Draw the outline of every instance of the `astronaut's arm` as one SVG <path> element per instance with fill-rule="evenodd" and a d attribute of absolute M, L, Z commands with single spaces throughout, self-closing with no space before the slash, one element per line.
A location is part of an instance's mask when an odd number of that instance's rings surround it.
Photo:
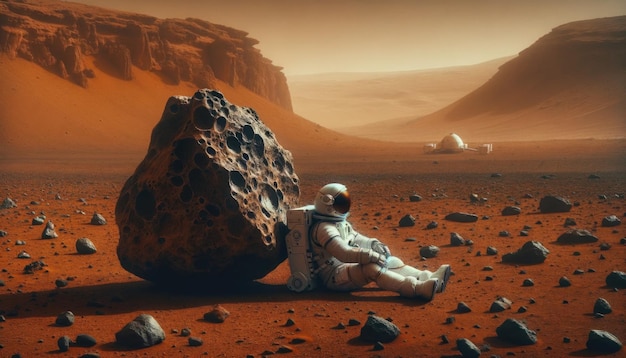
<path fill-rule="evenodd" d="M 355 231 L 355 236 L 352 241 L 354 245 L 359 247 L 372 250 L 387 257 L 391 256 L 390 251 L 386 245 L 377 239 L 367 237 Z"/>
<path fill-rule="evenodd" d="M 370 249 L 350 246 L 338 236 L 337 237 L 333 237 L 326 243 L 325 250 L 333 256 L 344 263 L 360 263 L 358 264 L 377 263 L 383 267 L 386 260 L 386 256 Z"/>

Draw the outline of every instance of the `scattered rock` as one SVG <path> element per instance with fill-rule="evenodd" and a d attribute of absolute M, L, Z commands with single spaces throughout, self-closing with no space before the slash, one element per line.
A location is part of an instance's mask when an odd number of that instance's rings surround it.
<path fill-rule="evenodd" d="M 461 246 L 465 245 L 466 242 L 464 238 L 459 234 L 455 232 L 452 232 L 450 235 L 450 242 L 451 246 Z"/>
<path fill-rule="evenodd" d="M 50 239 L 57 238 L 58 234 L 55 232 L 55 228 L 54 224 L 50 221 L 48 221 L 45 228 L 44 229 L 41 236 L 42 239 Z"/>
<path fill-rule="evenodd" d="M 427 223 L 426 229 L 433 229 L 438 227 L 438 222 L 436 221 L 431 221 L 431 223 L 430 221 L 428 225 Z"/>
<path fill-rule="evenodd" d="M 210 311 L 204 314 L 203 318 L 206 321 L 214 323 L 222 323 L 229 317 L 230 313 L 228 310 L 227 310 L 222 306 L 218 304 L 218 305 L 213 306 L 215 307 Z"/>
<path fill-rule="evenodd" d="M 613 353 L 618 351 L 622 349 L 622 344 L 620 340 L 613 334 L 603 330 L 590 330 L 586 344 L 587 349 L 591 350 L 598 351 L 605 353 Z"/>
<path fill-rule="evenodd" d="M 119 228 L 118 257 L 123 268 L 139 277 L 167 286 L 194 289 L 232 285 L 264 277 L 287 258 L 285 243 L 287 210 L 298 203 L 300 193 L 299 179 L 295 173 L 292 154 L 279 144 L 274 134 L 260 119 L 254 110 L 229 103 L 220 92 L 206 89 L 196 91 L 193 97 L 173 96 L 168 99 L 162 117 L 153 130 L 147 154 L 121 190 L 115 211 L 115 218 Z"/>
<path fill-rule="evenodd" d="M 557 243 L 564 244 L 576 244 L 597 242 L 599 239 L 588 231 L 583 229 L 571 229 L 560 235 L 557 239 Z"/>
<path fill-rule="evenodd" d="M 593 312 L 594 314 L 598 313 L 603 314 L 608 314 L 612 312 L 612 308 L 610 304 L 606 299 L 602 298 L 598 298 L 595 303 L 593 308 Z"/>
<path fill-rule="evenodd" d="M 59 349 L 60 352 L 66 352 L 68 351 L 70 346 L 74 344 L 74 342 L 72 342 L 69 336 L 61 336 L 57 341 L 57 345 Z"/>
<path fill-rule="evenodd" d="M 420 248 L 420 256 L 426 258 L 431 258 L 436 257 L 440 250 L 438 246 L 432 245 L 428 245 L 430 246 L 424 246 Z"/>
<path fill-rule="evenodd" d="M 75 344 L 76 346 L 81 347 L 92 347 L 96 345 L 97 344 L 97 340 L 92 336 L 87 334 L 80 334 L 76 336 Z"/>
<path fill-rule="evenodd" d="M 409 214 L 404 215 L 399 221 L 399 226 L 402 227 L 411 227 L 415 225 L 416 218 Z"/>
<path fill-rule="evenodd" d="M 23 250 L 18 253 L 17 258 L 22 259 L 27 259 L 31 258 L 30 254 L 28 254 L 25 250 L 24 252 Z"/>
<path fill-rule="evenodd" d="M 495 247 L 489 246 L 488 246 L 486 250 L 486 255 L 490 256 L 497 255 L 498 251 Z"/>
<path fill-rule="evenodd" d="M 422 200 L 422 198 L 421 196 L 417 194 L 414 194 L 409 196 L 409 201 L 412 202 L 418 202 Z"/>
<path fill-rule="evenodd" d="M 44 216 L 38 216 L 34 218 L 33 218 L 31 222 L 31 225 L 37 226 L 42 225 L 46 222 L 45 221 L 46 217 Z"/>
<path fill-rule="evenodd" d="M 615 215 L 609 215 L 611 216 L 607 216 L 602 219 L 602 227 L 612 227 L 617 226 L 621 224 L 621 220 Z"/>
<path fill-rule="evenodd" d="M 197 337 L 189 337 L 188 340 L 188 345 L 194 347 L 201 346 L 203 345 L 203 341 L 201 338 Z"/>
<path fill-rule="evenodd" d="M 121 345 L 126 347 L 135 349 L 149 347 L 161 343 L 165 338 L 165 334 L 158 322 L 150 315 L 146 314 L 141 314 L 115 334 L 116 342 Z"/>
<path fill-rule="evenodd" d="M 504 311 L 511 308 L 512 302 L 512 301 L 508 299 L 503 297 L 499 297 L 491 304 L 489 312 L 491 313 L 495 313 Z"/>
<path fill-rule="evenodd" d="M 56 319 L 55 324 L 58 326 L 66 327 L 71 326 L 74 322 L 75 318 L 74 314 L 70 311 L 65 311 L 58 315 Z"/>
<path fill-rule="evenodd" d="M 4 209 L 15 208 L 17 207 L 17 204 L 10 198 L 8 197 L 3 200 L 2 204 L 0 204 L 0 209 Z"/>
<path fill-rule="evenodd" d="M 459 302 L 457 305 L 457 310 L 456 308 L 457 313 L 467 313 L 471 312 L 471 308 L 465 303 L 463 302 Z"/>
<path fill-rule="evenodd" d="M 479 348 L 472 342 L 468 339 L 464 338 L 461 338 L 456 341 L 457 348 L 460 352 L 463 358 L 476 358 L 480 356 L 481 352 Z"/>
<path fill-rule="evenodd" d="M 384 350 L 385 347 L 384 346 L 381 342 L 375 342 L 375 343 L 372 349 L 373 351 L 377 351 Z"/>
<path fill-rule="evenodd" d="M 34 261 L 30 263 L 25 266 L 23 272 L 26 274 L 32 274 L 36 271 L 42 270 L 44 266 L 48 266 L 41 260 L 37 260 L 39 261 Z"/>
<path fill-rule="evenodd" d="M 100 214 L 98 213 L 94 213 L 91 219 L 90 224 L 93 225 L 106 225 L 107 223 L 106 219 Z"/>
<path fill-rule="evenodd" d="M 559 280 L 559 287 L 567 287 L 571 286 L 571 282 L 566 276 L 562 276 Z"/>
<path fill-rule="evenodd" d="M 58 288 L 66 287 L 68 285 L 69 281 L 65 279 L 60 278 L 55 280 L 55 286 Z"/>
<path fill-rule="evenodd" d="M 568 212 L 571 210 L 572 204 L 568 200 L 561 197 L 555 196 L 544 196 L 540 201 L 539 209 L 541 213 L 551 213 Z"/>
<path fill-rule="evenodd" d="M 369 315 L 366 322 L 361 329 L 360 334 L 360 339 L 370 342 L 376 342 L 389 343 L 396 339 L 400 333 L 399 328 L 391 322 L 376 315 Z"/>
<path fill-rule="evenodd" d="M 75 244 L 76 250 L 78 254 L 87 255 L 96 253 L 97 251 L 95 244 L 90 240 L 90 239 L 82 237 L 84 238 L 78 238 Z"/>
<path fill-rule="evenodd" d="M 520 215 L 521 213 L 521 208 L 520 208 L 516 206 L 508 206 L 504 208 L 501 213 L 502 216 L 509 216 Z"/>
<path fill-rule="evenodd" d="M 516 252 L 512 253 L 508 253 L 502 256 L 502 262 L 508 263 L 529 264 L 534 264 L 543 263 L 549 254 L 549 250 L 544 247 L 540 242 L 534 241 L 528 241 Z"/>
<path fill-rule="evenodd" d="M 528 329 L 525 324 L 517 320 L 509 318 L 501 325 L 496 329 L 497 336 L 501 339 L 514 344 L 521 345 L 528 345 L 535 344 L 537 341 L 536 332 Z"/>
<path fill-rule="evenodd" d="M 499 232 L 499 237 L 509 237 L 510 235 L 510 233 L 508 231 L 504 230 Z"/>
<path fill-rule="evenodd" d="M 534 281 L 532 279 L 528 278 L 527 278 L 523 281 L 522 286 L 525 287 L 530 287 L 534 286 Z"/>
<path fill-rule="evenodd" d="M 626 273 L 621 271 L 614 271 L 607 275 L 607 276 L 605 280 L 606 285 L 611 288 L 615 288 L 620 289 L 626 288 Z"/>
<path fill-rule="evenodd" d="M 460 222 L 465 223 L 475 222 L 478 220 L 478 216 L 473 214 L 462 212 L 454 212 L 447 215 L 446 214 L 445 220 L 456 222 Z"/>
<path fill-rule="evenodd" d="M 572 218 L 566 218 L 564 223 L 564 227 L 572 226 L 576 226 L 577 225 L 576 221 Z"/>

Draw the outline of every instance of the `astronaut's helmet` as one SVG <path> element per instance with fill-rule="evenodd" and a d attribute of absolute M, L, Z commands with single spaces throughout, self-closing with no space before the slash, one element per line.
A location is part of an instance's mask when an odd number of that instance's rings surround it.
<path fill-rule="evenodd" d="M 346 186 L 339 183 L 330 183 L 321 188 L 316 196 L 314 204 L 316 212 L 322 215 L 340 218 L 345 218 L 350 209 L 351 204 L 351 200 Z"/>

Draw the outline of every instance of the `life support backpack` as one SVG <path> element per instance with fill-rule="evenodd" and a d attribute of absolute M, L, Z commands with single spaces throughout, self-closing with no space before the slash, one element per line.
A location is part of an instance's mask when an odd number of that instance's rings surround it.
<path fill-rule="evenodd" d="M 288 254 L 288 258 L 291 274 L 287 282 L 287 287 L 291 290 L 297 292 L 309 291 L 315 289 L 317 285 L 316 269 L 311 244 L 310 236 L 311 228 L 315 221 L 313 216 L 314 212 L 314 205 L 308 205 L 299 208 L 291 209 L 287 212 L 287 226 L 290 231 L 286 236 L 286 242 Z"/>

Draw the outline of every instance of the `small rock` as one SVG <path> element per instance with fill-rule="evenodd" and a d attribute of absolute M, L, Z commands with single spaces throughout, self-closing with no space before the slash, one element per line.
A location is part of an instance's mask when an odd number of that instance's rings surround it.
<path fill-rule="evenodd" d="M 90 224 L 93 225 L 106 225 L 107 223 L 106 219 L 100 214 L 98 213 L 94 213 L 91 219 Z"/>
<path fill-rule="evenodd" d="M 409 196 L 409 201 L 412 202 L 418 202 L 422 200 L 422 197 L 420 195 L 414 194 Z"/>
<path fill-rule="evenodd" d="M 591 350 L 598 351 L 605 353 L 613 353 L 618 351 L 622 349 L 622 344 L 620 340 L 614 335 L 606 331 L 600 330 L 590 330 L 586 344 L 587 349 Z"/>
<path fill-rule="evenodd" d="M 61 336 L 57 341 L 57 345 L 58 347 L 60 352 L 66 352 L 68 351 L 70 346 L 74 344 L 71 340 L 69 336 Z"/>
<path fill-rule="evenodd" d="M 566 276 L 562 276 L 559 280 L 559 287 L 567 287 L 571 286 L 571 282 Z"/>
<path fill-rule="evenodd" d="M 89 254 L 93 254 L 97 252 L 97 250 L 95 244 L 89 239 L 84 237 L 77 239 L 77 240 L 75 244 L 76 250 L 78 254 L 88 255 Z"/>
<path fill-rule="evenodd" d="M 534 264 L 543 263 L 549 254 L 549 250 L 544 247 L 540 242 L 534 241 L 528 241 L 516 252 L 512 253 L 508 253 L 502 256 L 502 262 L 509 263 L 530 264 Z"/>
<path fill-rule="evenodd" d="M 461 246 L 466 244 L 465 239 L 459 234 L 455 232 L 452 232 L 450 235 L 450 242 L 451 246 Z"/>
<path fill-rule="evenodd" d="M 45 217 L 43 216 L 40 216 L 33 218 L 31 222 L 31 225 L 40 226 L 38 225 L 43 225 L 45 221 Z"/>
<path fill-rule="evenodd" d="M 508 231 L 504 230 L 505 231 L 500 231 L 499 233 L 499 237 L 509 237 L 510 235 L 510 233 Z"/>
<path fill-rule="evenodd" d="M 621 271 L 614 271 L 607 275 L 607 276 L 605 280 L 606 285 L 611 288 L 615 288 L 619 289 L 626 288 L 626 273 Z"/>
<path fill-rule="evenodd" d="M 384 346 L 381 342 L 376 342 L 373 347 L 372 349 L 373 351 L 377 351 L 384 350 L 385 347 Z"/>
<path fill-rule="evenodd" d="M 50 221 L 48 221 L 45 228 L 44 229 L 41 236 L 42 239 L 49 239 L 56 238 L 59 236 L 58 235 L 55 231 L 55 229 L 54 224 Z"/>
<path fill-rule="evenodd" d="M 602 298 L 598 298 L 595 303 L 593 309 L 593 313 L 608 314 L 612 312 L 612 308 L 610 304 L 606 299 Z"/>
<path fill-rule="evenodd" d="M 17 256 L 17 258 L 22 259 L 27 259 L 31 258 L 31 255 L 29 254 L 25 251 L 20 251 Z"/>
<path fill-rule="evenodd" d="M 366 341 L 388 343 L 396 339 L 400 333 L 399 328 L 391 322 L 376 315 L 369 315 L 366 322 L 361 329 L 360 338 Z"/>
<path fill-rule="evenodd" d="M 65 327 L 70 326 L 74 323 L 75 318 L 74 314 L 70 311 L 65 311 L 58 315 L 55 322 L 56 325 L 59 326 Z"/>
<path fill-rule="evenodd" d="M 508 299 L 503 297 L 500 297 L 494 301 L 491 306 L 489 312 L 494 313 L 501 312 L 511 308 L 512 301 Z"/>
<path fill-rule="evenodd" d="M 79 334 L 76 338 L 75 345 L 79 347 L 91 347 L 96 345 L 97 343 L 96 339 L 90 335 L 86 334 Z"/>
<path fill-rule="evenodd" d="M 399 222 L 399 226 L 402 227 L 411 227 L 415 225 L 415 217 L 409 214 L 407 214 L 401 218 Z"/>
<path fill-rule="evenodd" d="M 597 242 L 598 238 L 586 230 L 580 229 L 571 229 L 566 232 L 560 235 L 557 239 L 557 243 L 564 244 L 576 244 Z"/>
<path fill-rule="evenodd" d="M 565 227 L 572 226 L 576 226 L 576 221 L 572 218 L 566 218 L 564 224 Z"/>
<path fill-rule="evenodd" d="M 473 214 L 462 212 L 454 212 L 447 215 L 446 214 L 445 220 L 456 222 L 462 222 L 464 223 L 475 222 L 478 220 L 478 216 Z"/>
<path fill-rule="evenodd" d="M 502 216 L 511 216 L 520 215 L 521 213 L 521 208 L 520 208 L 516 206 L 508 206 L 504 208 L 501 213 Z"/>
<path fill-rule="evenodd" d="M 222 306 L 218 304 L 214 306 L 213 310 L 210 311 L 204 314 L 203 318 L 206 321 L 214 323 L 222 323 L 227 319 L 230 314 L 230 312 L 228 311 Z"/>
<path fill-rule="evenodd" d="M 4 199 L 4 201 L 0 205 L 0 209 L 4 209 L 15 208 L 17 207 L 17 204 L 10 198 L 8 197 Z"/>
<path fill-rule="evenodd" d="M 561 197 L 555 196 L 544 196 L 540 201 L 539 209 L 541 213 L 549 213 L 568 212 L 571 210 L 572 204 L 568 200 Z"/>
<path fill-rule="evenodd" d="M 197 337 L 189 337 L 188 340 L 188 344 L 193 347 L 202 346 L 203 342 L 203 341 L 201 338 Z"/>
<path fill-rule="evenodd" d="M 476 358 L 480 356 L 481 352 L 479 348 L 472 342 L 468 339 L 465 338 L 457 339 L 456 343 L 459 351 L 460 351 L 463 358 Z"/>
<path fill-rule="evenodd" d="M 438 247 L 434 245 L 430 245 L 428 246 L 424 246 L 420 248 L 420 253 L 421 257 L 430 258 L 436 257 L 439 251 L 440 251 L 439 247 Z"/>
<path fill-rule="evenodd" d="M 499 338 L 511 343 L 521 345 L 528 345 L 535 344 L 537 341 L 536 332 L 528 329 L 525 324 L 519 321 L 514 319 L 508 318 L 504 323 L 497 327 L 496 332 Z"/>
<path fill-rule="evenodd" d="M 281 354 L 288 353 L 292 353 L 294 349 L 289 346 L 285 345 L 281 345 L 276 352 L 277 353 Z"/>
<path fill-rule="evenodd" d="M 471 308 L 465 303 L 464 302 L 460 302 L 457 305 L 457 309 L 455 310 L 459 313 L 467 313 L 471 312 Z"/>
<path fill-rule="evenodd" d="M 68 280 L 59 278 L 60 279 L 56 279 L 55 282 L 56 287 L 60 288 L 65 287 L 68 285 Z"/>
<path fill-rule="evenodd" d="M 438 222 L 436 221 L 433 221 L 429 222 L 429 224 L 427 224 L 426 228 L 429 229 L 433 229 L 438 227 Z"/>
<path fill-rule="evenodd" d="M 617 226 L 621 224 L 621 220 L 615 215 L 609 215 L 611 216 L 604 217 L 602 220 L 602 227 L 612 227 Z"/>
<path fill-rule="evenodd" d="M 530 287 L 534 286 L 534 281 L 532 279 L 528 278 L 527 278 L 523 281 L 522 286 L 525 287 Z"/>
<path fill-rule="evenodd" d="M 133 349 L 149 347 L 161 343 L 165 338 L 165 334 L 158 322 L 150 315 L 146 314 L 141 314 L 115 334 L 117 344 L 119 344 Z"/>
<path fill-rule="evenodd" d="M 488 246 L 486 250 L 486 255 L 490 256 L 497 255 L 498 251 L 495 247 L 492 246 Z"/>

